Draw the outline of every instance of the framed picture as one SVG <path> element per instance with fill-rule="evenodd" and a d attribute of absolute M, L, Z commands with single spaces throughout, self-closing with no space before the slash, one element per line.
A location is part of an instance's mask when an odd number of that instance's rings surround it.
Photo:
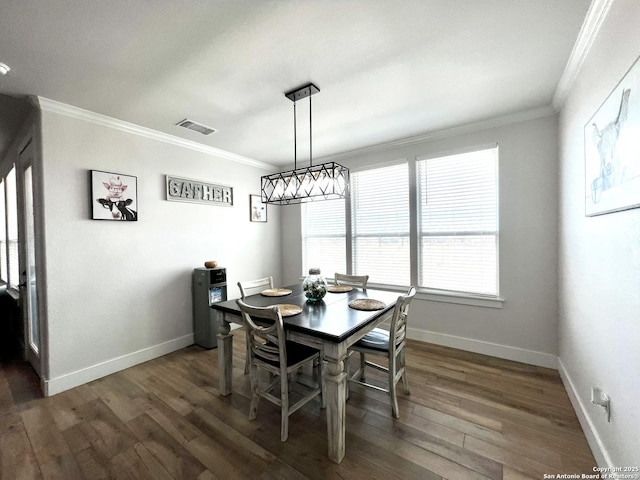
<path fill-rule="evenodd" d="M 92 219 L 97 220 L 137 221 L 138 217 L 137 198 L 137 177 L 125 175 L 115 173 L 91 170 L 91 203 Z"/>
<path fill-rule="evenodd" d="M 250 222 L 267 222 L 267 204 L 261 202 L 261 195 L 250 195 Z"/>
<path fill-rule="evenodd" d="M 633 208 L 640 207 L 640 64 L 638 59 L 584 127 L 585 143 L 585 216 L 594 216 Z"/>

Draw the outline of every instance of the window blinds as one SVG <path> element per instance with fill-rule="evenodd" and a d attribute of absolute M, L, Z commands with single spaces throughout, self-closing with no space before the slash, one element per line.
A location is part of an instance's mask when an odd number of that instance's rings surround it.
<path fill-rule="evenodd" d="M 438 158 L 425 159 L 417 161 L 419 226 L 419 286 L 430 288 L 490 295 L 498 295 L 497 259 L 498 243 L 498 224 L 497 147 L 490 149 Z"/>
<path fill-rule="evenodd" d="M 352 172 L 351 179 L 352 268 L 353 274 L 368 275 L 371 283 L 406 286 L 410 284 L 410 235 L 409 212 L 409 183 L 407 162 L 396 165 L 358 172 Z"/>
<path fill-rule="evenodd" d="M 19 264 L 18 241 L 18 224 L 17 203 L 16 180 L 16 171 L 14 166 L 5 179 L 6 185 L 7 228 L 8 258 L 8 285 L 17 288 L 19 282 Z"/>
<path fill-rule="evenodd" d="M 335 272 L 346 273 L 346 251 L 345 232 L 346 228 L 345 211 L 345 200 L 324 200 L 302 204 L 303 271 L 303 275 L 307 273 L 310 268 L 320 268 L 323 275 L 328 278 L 332 278 Z"/>

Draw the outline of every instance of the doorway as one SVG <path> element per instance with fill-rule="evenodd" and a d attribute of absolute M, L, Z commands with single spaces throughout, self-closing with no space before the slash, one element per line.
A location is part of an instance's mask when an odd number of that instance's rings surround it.
<path fill-rule="evenodd" d="M 25 357 L 42 379 L 41 332 L 41 325 L 39 311 L 37 254 L 36 243 L 36 220 L 34 208 L 34 143 L 31 137 L 20 152 L 18 159 L 18 189 L 20 248 L 20 301 L 21 313 L 23 321 Z"/>

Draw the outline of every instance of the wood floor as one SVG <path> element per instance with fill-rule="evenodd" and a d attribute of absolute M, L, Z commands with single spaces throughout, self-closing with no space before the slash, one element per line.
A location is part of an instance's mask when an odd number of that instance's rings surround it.
<path fill-rule="evenodd" d="M 328 460 L 324 413 L 316 400 L 291 416 L 289 440 L 281 444 L 279 408 L 267 402 L 260 402 L 257 421 L 248 421 L 249 377 L 244 375 L 244 343 L 241 336 L 234 341 L 234 393 L 224 398 L 218 395 L 217 351 L 193 346 L 49 398 L 42 398 L 30 367 L 18 363 L 2 364 L 0 371 L 0 479 L 8 479 L 211 479 L 444 479 L 543 479 L 545 474 L 590 473 L 596 464 L 556 371 L 417 342 L 410 342 L 407 359 L 412 395 L 400 397 L 401 418 L 393 421 L 387 396 L 352 383 L 347 409 L 346 457 L 339 466 Z"/>

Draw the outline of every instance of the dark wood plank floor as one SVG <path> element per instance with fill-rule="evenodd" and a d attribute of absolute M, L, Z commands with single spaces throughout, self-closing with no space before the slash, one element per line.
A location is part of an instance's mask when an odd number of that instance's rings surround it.
<path fill-rule="evenodd" d="M 218 395 L 217 349 L 209 351 L 193 346 L 49 398 L 41 397 L 31 368 L 18 362 L 3 363 L 0 370 L 0 478 L 5 479 L 228 479 L 455 479 L 542 479 L 545 473 L 591 473 L 596 464 L 556 371 L 418 342 L 410 342 L 407 357 L 412 394 L 400 398 L 401 418 L 394 421 L 386 395 L 352 384 L 347 409 L 346 457 L 339 466 L 327 459 L 326 422 L 317 400 L 291 416 L 289 440 L 282 444 L 279 439 L 279 408 L 267 402 L 260 403 L 257 421 L 248 421 L 249 377 L 244 375 L 244 342 L 238 337 L 234 343 L 234 393 L 226 398 Z"/>

